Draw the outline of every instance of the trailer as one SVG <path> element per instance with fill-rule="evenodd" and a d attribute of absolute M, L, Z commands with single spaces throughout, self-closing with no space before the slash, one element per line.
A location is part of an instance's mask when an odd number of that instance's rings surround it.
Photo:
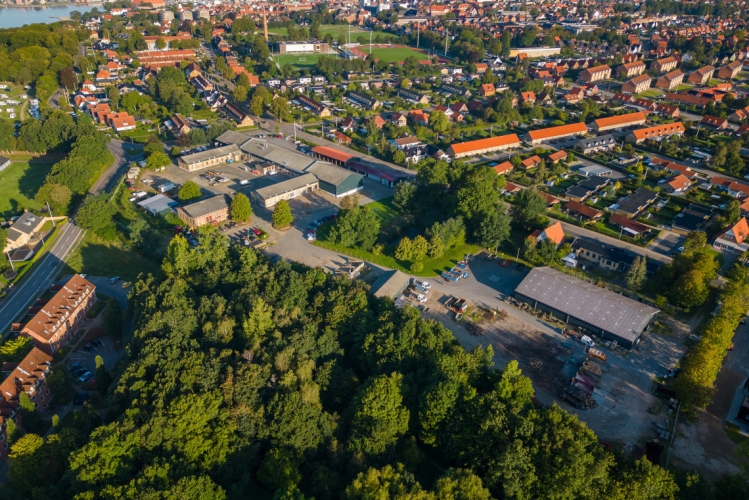
<path fill-rule="evenodd" d="M 456 282 L 460 279 L 459 278 L 447 272 L 444 272 L 440 275 L 445 279 L 451 281 Z"/>

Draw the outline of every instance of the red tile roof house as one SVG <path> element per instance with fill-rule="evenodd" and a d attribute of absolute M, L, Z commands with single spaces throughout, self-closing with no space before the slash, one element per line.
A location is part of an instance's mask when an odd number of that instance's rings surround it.
<path fill-rule="evenodd" d="M 552 241 L 558 246 L 563 242 L 565 237 L 561 222 L 557 221 L 557 222 L 553 224 L 547 228 L 543 230 L 535 230 L 529 237 L 534 239 L 539 243 L 547 239 Z"/>
<path fill-rule="evenodd" d="M 67 344 L 74 333 L 83 321 L 88 310 L 96 303 L 97 299 L 94 285 L 79 275 L 74 275 L 34 316 L 22 329 L 20 335 L 31 338 L 35 346 L 48 354 L 52 355 L 61 347 Z"/>
<path fill-rule="evenodd" d="M 569 214 L 573 215 L 582 220 L 596 220 L 602 217 L 603 213 L 585 204 L 572 200 L 566 202 L 563 208 Z"/>
<path fill-rule="evenodd" d="M 730 179 L 717 176 L 713 176 L 709 182 L 710 184 L 718 189 L 726 192 L 732 197 L 741 199 L 749 197 L 749 185 L 738 182 Z"/>
<path fill-rule="evenodd" d="M 633 237 L 638 237 L 642 234 L 650 232 L 653 228 L 629 218 L 624 215 L 614 213 L 609 218 L 608 223 L 621 227 L 626 234 Z"/>
<path fill-rule="evenodd" d="M 551 162 L 555 164 L 561 161 L 566 159 L 568 155 L 566 151 L 562 150 L 556 152 L 549 155 L 548 158 Z"/>
<path fill-rule="evenodd" d="M 687 192 L 692 185 L 690 179 L 684 175 L 680 174 L 677 175 L 665 180 L 662 185 L 662 190 L 672 194 L 679 195 Z"/>
<path fill-rule="evenodd" d="M 497 173 L 499 175 L 503 175 L 509 173 L 514 169 L 514 165 L 510 162 L 506 161 L 504 162 L 493 167 L 493 168 Z"/>
<path fill-rule="evenodd" d="M 737 223 L 718 234 L 713 244 L 716 249 L 725 250 L 737 253 L 743 253 L 749 250 L 749 240 L 746 239 L 749 235 L 749 225 L 746 218 L 742 218 Z"/>
<path fill-rule="evenodd" d="M 528 170 L 534 168 L 540 164 L 542 160 L 539 156 L 535 155 L 531 157 L 524 160 L 522 160 L 522 165 L 525 170 Z"/>
<path fill-rule="evenodd" d="M 700 124 L 714 130 L 725 130 L 728 126 L 728 121 L 726 118 L 722 118 L 708 115 L 705 115 L 700 122 Z"/>

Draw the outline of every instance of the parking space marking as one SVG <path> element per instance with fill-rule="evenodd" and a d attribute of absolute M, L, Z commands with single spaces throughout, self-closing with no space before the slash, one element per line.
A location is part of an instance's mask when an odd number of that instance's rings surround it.
<path fill-rule="evenodd" d="M 500 279 L 501 278 L 495 275 L 490 275 L 488 279 L 493 282 L 498 282 Z"/>

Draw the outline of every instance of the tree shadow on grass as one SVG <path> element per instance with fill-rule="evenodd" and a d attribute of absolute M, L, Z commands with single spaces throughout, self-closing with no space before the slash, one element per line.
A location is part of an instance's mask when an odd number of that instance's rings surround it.
<path fill-rule="evenodd" d="M 119 276 L 128 281 L 136 280 L 141 273 L 161 274 L 160 264 L 132 250 L 124 249 L 112 244 L 107 243 L 95 238 L 84 243 L 70 259 L 68 265 L 72 271 L 101 276 Z"/>
<path fill-rule="evenodd" d="M 45 182 L 47 176 L 51 170 L 53 165 L 60 160 L 60 155 L 45 155 L 33 158 L 28 161 L 29 167 L 24 171 L 23 175 L 19 178 L 18 185 L 19 193 L 30 199 L 34 199 L 39 189 Z"/>

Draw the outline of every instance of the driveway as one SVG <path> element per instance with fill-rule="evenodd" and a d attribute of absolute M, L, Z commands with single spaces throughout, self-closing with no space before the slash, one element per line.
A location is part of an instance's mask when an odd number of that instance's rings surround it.
<path fill-rule="evenodd" d="M 686 236 L 684 236 L 669 230 L 662 230 L 658 237 L 653 240 L 648 247 L 651 250 L 659 253 L 665 256 L 669 256 L 678 251 L 678 249 L 682 246 Z"/>

